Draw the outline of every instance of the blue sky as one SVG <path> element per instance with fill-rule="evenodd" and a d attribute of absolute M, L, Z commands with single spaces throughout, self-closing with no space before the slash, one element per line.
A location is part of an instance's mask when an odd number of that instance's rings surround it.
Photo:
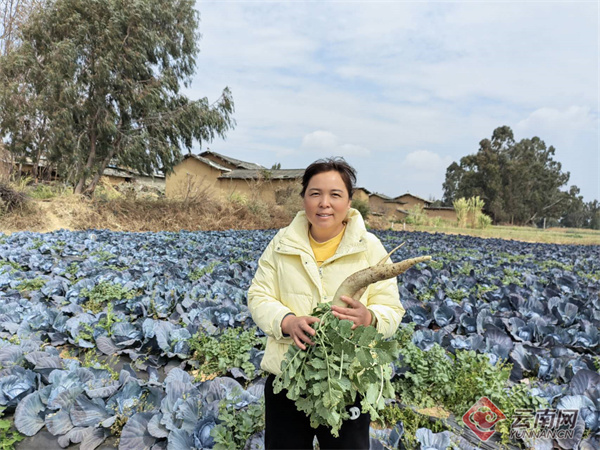
<path fill-rule="evenodd" d="M 514 130 L 516 140 L 537 136 L 556 149 L 555 159 L 571 174 L 569 185 L 577 184 L 586 201 L 600 198 L 599 91 L 599 8 L 597 2 L 264 2 L 197 1 L 201 17 L 200 30 L 202 34 L 196 74 L 187 93 L 192 98 L 217 99 L 225 85 L 231 89 L 235 103 L 237 127 L 228 133 L 227 139 L 202 144 L 202 150 L 209 149 L 268 167 L 278 162 L 285 168 L 303 168 L 316 159 L 334 155 L 343 156 L 358 170 L 358 185 L 393 196 L 408 192 L 427 198 L 440 198 L 447 165 L 477 151 L 480 140 L 490 137 L 495 128 L 506 124 Z"/>

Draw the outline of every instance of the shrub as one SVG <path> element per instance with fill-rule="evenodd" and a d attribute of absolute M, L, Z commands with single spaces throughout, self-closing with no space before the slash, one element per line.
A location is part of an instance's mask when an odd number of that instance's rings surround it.
<path fill-rule="evenodd" d="M 96 188 L 93 195 L 95 199 L 105 202 L 108 202 L 119 198 L 123 195 L 117 191 L 110 183 L 106 182 L 101 182 Z"/>
<path fill-rule="evenodd" d="M 8 184 L 0 181 L 0 214 L 3 213 L 8 212 L 16 208 L 21 206 L 25 203 L 26 197 L 24 193 L 17 190 L 12 187 Z"/>
<path fill-rule="evenodd" d="M 284 188 L 279 188 L 274 191 L 275 197 L 275 203 L 281 206 L 285 205 L 290 199 L 291 197 L 295 197 L 296 202 L 298 199 L 300 190 L 299 186 L 291 185 Z"/>
<path fill-rule="evenodd" d="M 54 198 L 60 196 L 67 195 L 72 193 L 72 188 L 69 186 L 58 184 L 48 184 L 38 183 L 32 187 L 29 191 L 29 196 L 35 199 L 44 200 Z"/>
<path fill-rule="evenodd" d="M 478 196 L 475 196 L 468 199 L 460 198 L 453 202 L 457 217 L 458 226 L 462 228 L 470 227 L 473 228 L 485 228 L 491 225 L 492 220 L 489 216 L 485 215 L 482 211 L 485 204 L 483 200 Z"/>
<path fill-rule="evenodd" d="M 352 208 L 353 208 L 359 211 L 361 215 L 364 220 L 368 220 L 367 219 L 370 213 L 370 210 L 368 201 L 357 199 L 353 199 L 351 204 Z"/>
<path fill-rule="evenodd" d="M 462 228 L 465 228 L 467 224 L 468 204 L 466 199 L 461 197 L 453 202 L 453 206 L 456 212 L 457 216 L 457 225 Z"/>
<path fill-rule="evenodd" d="M 234 191 L 229 195 L 228 199 L 231 203 L 237 206 L 247 206 L 248 202 L 248 198 L 243 194 L 238 192 L 239 191 Z"/>
<path fill-rule="evenodd" d="M 443 224 L 444 226 L 444 220 L 440 217 L 433 217 L 429 219 L 429 225 L 435 227 L 441 227 Z"/>
<path fill-rule="evenodd" d="M 409 215 L 406 217 L 405 222 L 411 225 L 423 225 L 427 223 L 427 217 L 424 211 L 424 206 L 418 204 L 414 206 L 409 210 Z"/>
<path fill-rule="evenodd" d="M 482 213 L 478 216 L 478 220 L 477 227 L 482 229 L 485 228 L 489 227 L 492 223 L 492 221 L 491 217 L 487 216 L 488 215 Z"/>

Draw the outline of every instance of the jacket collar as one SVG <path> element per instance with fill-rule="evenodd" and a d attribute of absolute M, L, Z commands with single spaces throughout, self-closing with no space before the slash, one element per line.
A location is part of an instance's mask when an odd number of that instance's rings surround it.
<path fill-rule="evenodd" d="M 305 211 L 300 211 L 286 229 L 285 229 L 278 246 L 277 251 L 281 253 L 296 254 L 303 252 L 313 255 L 308 236 L 309 223 L 306 217 Z M 356 209 L 351 208 L 348 213 L 346 230 L 334 257 L 365 251 L 367 249 L 366 240 L 366 235 L 367 231 L 361 215 Z"/>

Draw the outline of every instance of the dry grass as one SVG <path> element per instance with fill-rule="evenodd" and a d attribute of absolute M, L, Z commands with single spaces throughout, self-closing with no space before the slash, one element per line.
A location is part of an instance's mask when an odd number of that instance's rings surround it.
<path fill-rule="evenodd" d="M 55 197 L 44 199 L 31 198 L 23 204 L 6 213 L 0 213 L 0 232 L 7 233 L 26 230 L 40 232 L 48 232 L 60 229 L 80 230 L 89 229 L 106 229 L 137 232 L 146 231 L 211 230 L 240 229 L 277 229 L 288 225 L 298 211 L 302 209 L 301 199 L 296 191 L 290 191 L 278 196 L 276 204 L 264 202 L 256 194 L 248 198 L 239 195 L 224 199 L 214 199 L 206 191 L 186 200 L 175 200 L 149 196 L 123 195 L 110 186 L 101 186 L 96 197 L 92 199 L 58 190 Z M 483 229 L 460 228 L 441 222 L 437 226 L 393 224 L 393 229 L 398 230 L 435 232 L 449 234 L 458 234 L 532 242 L 568 244 L 600 245 L 600 231 L 585 229 L 566 229 L 554 228 L 543 230 L 529 227 L 493 226 Z M 383 217 L 369 216 L 368 226 L 373 229 L 390 229 L 390 222 Z"/>
<path fill-rule="evenodd" d="M 18 231 L 27 230 L 35 231 L 43 229 L 46 223 L 44 214 L 40 214 L 40 210 L 34 202 L 29 201 L 23 205 L 14 209 L 7 213 L 0 215 L 0 231 L 7 233 Z"/>
<path fill-rule="evenodd" d="M 467 235 L 475 236 L 485 238 L 495 238 L 528 242 L 544 243 L 567 244 L 592 245 L 600 245 L 600 230 L 561 228 L 542 229 L 530 227 L 504 226 L 492 226 L 482 229 L 461 228 L 446 226 L 439 227 L 419 226 L 409 226 L 407 225 L 405 229 L 409 231 L 424 231 L 432 233 L 436 233 Z M 403 230 L 403 224 L 394 224 L 394 230 Z"/>
<path fill-rule="evenodd" d="M 0 217 L 0 231 L 7 233 L 24 230 L 43 232 L 47 232 L 63 228 L 72 230 L 95 229 L 106 229 L 137 232 L 146 231 L 253 229 L 280 228 L 288 225 L 297 211 L 287 205 L 270 205 L 257 201 L 243 204 L 235 201 L 206 198 L 202 200 L 180 201 L 161 198 L 145 198 L 139 199 L 120 197 L 109 199 L 90 199 L 82 196 L 67 195 L 45 200 L 29 200 L 26 205 Z"/>
<path fill-rule="evenodd" d="M 366 223 L 367 224 L 369 228 L 374 229 L 383 230 L 390 229 L 391 225 L 391 223 L 387 218 L 380 216 L 369 215 L 367 220 Z"/>
<path fill-rule="evenodd" d="M 62 228 L 74 230 L 93 229 L 106 229 L 137 232 L 149 231 L 210 230 L 241 229 L 277 229 L 288 225 L 301 207 L 301 201 L 294 195 L 279 204 L 268 204 L 259 200 L 251 200 L 235 197 L 223 200 L 208 197 L 185 201 L 180 201 L 161 198 L 131 198 L 124 196 L 109 199 L 105 197 L 93 199 L 70 194 L 44 200 L 31 199 L 22 206 L 0 216 L 0 232 L 8 233 L 26 230 L 40 232 L 48 232 Z M 471 235 L 486 238 L 496 238 L 532 242 L 568 244 L 600 245 L 600 231 L 584 229 L 563 229 L 555 228 L 543 230 L 529 227 L 493 226 L 483 229 L 459 228 L 445 225 L 436 227 L 394 224 L 394 230 L 421 231 L 436 233 Z M 380 217 L 370 216 L 368 222 L 371 229 L 390 229 L 390 222 Z"/>
<path fill-rule="evenodd" d="M 89 202 L 89 207 L 81 214 L 74 218 L 73 225 L 74 229 L 105 228 L 126 231 L 160 231 L 201 230 L 249 229 L 271 228 L 283 226 L 289 224 L 289 219 L 281 208 L 263 208 L 259 206 L 251 207 L 223 201 L 211 200 L 197 202 L 160 199 L 135 200 L 131 199 L 116 199 L 108 202 L 93 200 Z"/>

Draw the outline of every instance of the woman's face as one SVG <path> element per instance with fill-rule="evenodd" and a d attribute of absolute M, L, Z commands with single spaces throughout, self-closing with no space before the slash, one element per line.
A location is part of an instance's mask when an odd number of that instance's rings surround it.
<path fill-rule="evenodd" d="M 322 242 L 336 236 L 343 230 L 343 222 L 346 217 L 351 204 L 349 193 L 341 176 L 338 171 L 327 171 L 313 176 L 308 183 L 303 200 L 304 209 L 308 220 L 312 226 L 311 233 L 315 239 Z"/>

